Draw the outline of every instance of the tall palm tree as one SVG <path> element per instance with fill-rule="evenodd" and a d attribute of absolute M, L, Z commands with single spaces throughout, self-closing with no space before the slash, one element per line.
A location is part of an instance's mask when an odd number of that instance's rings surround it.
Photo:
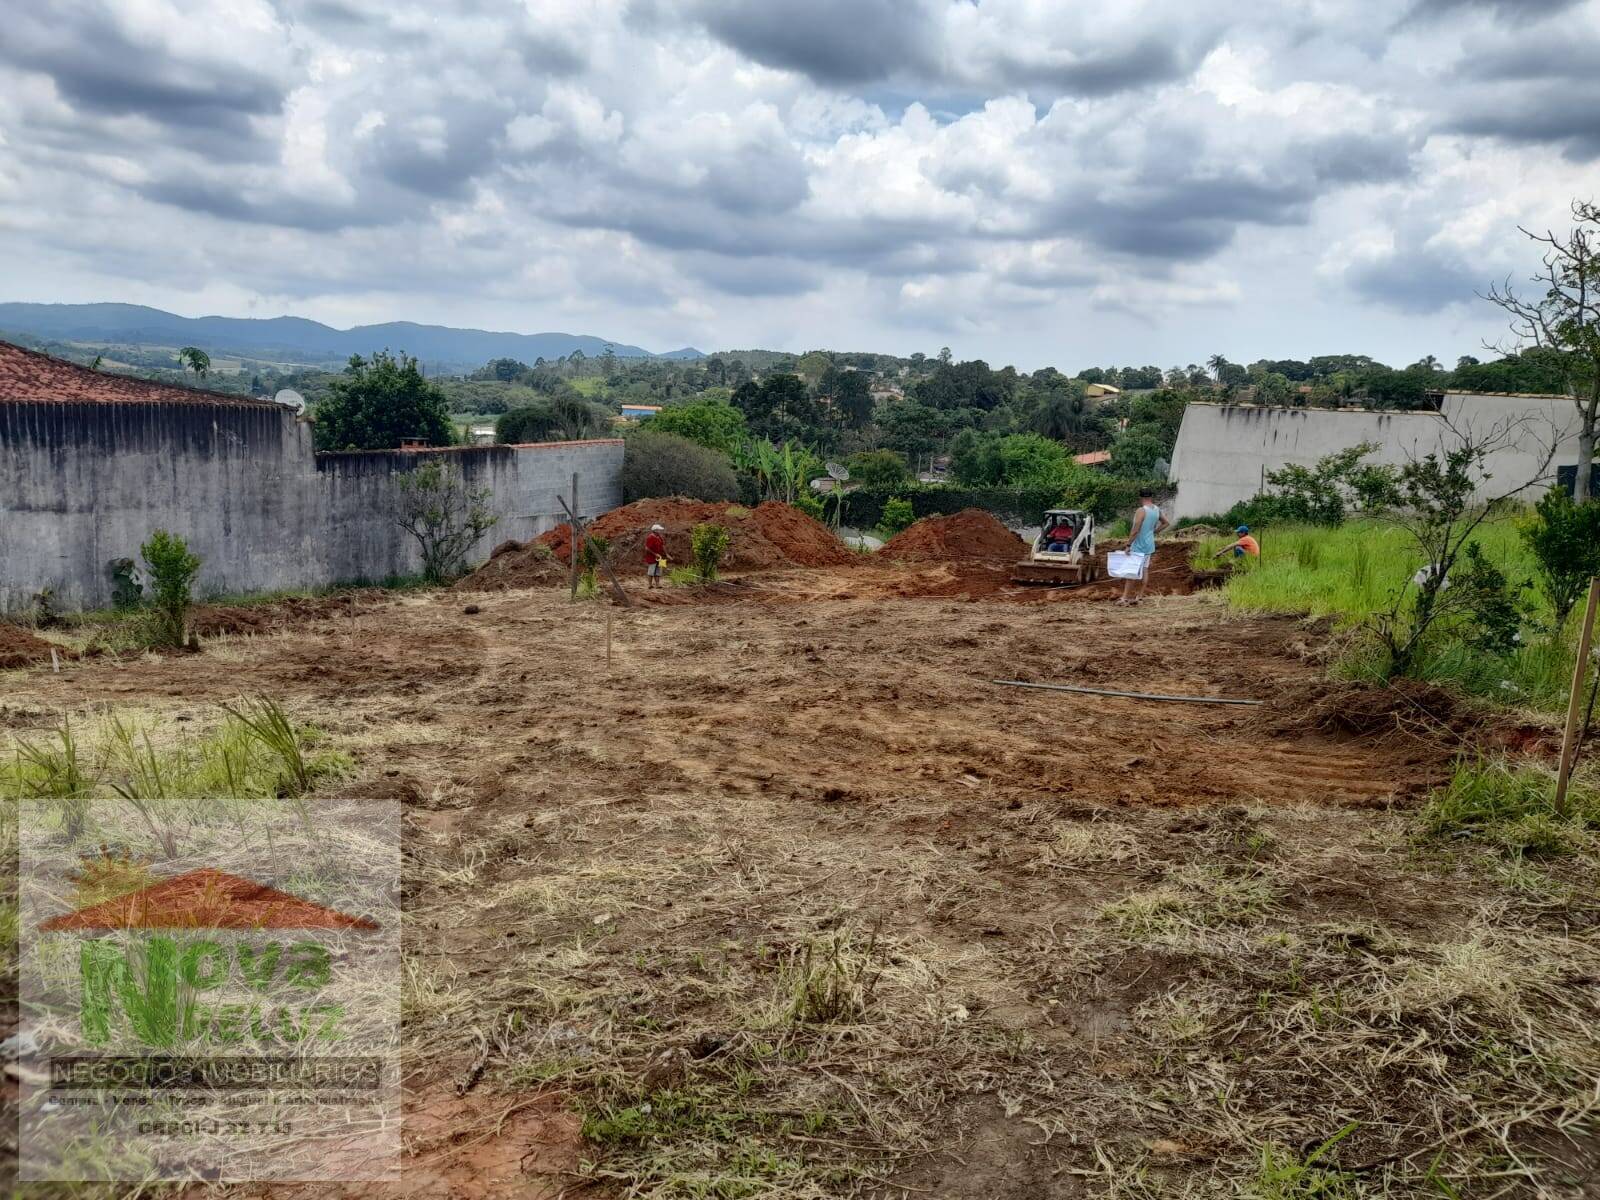
<path fill-rule="evenodd" d="M 1226 366 L 1228 362 L 1224 355 L 1214 354 L 1208 358 L 1207 364 L 1215 377 L 1220 381 L 1220 374 L 1222 367 Z"/>

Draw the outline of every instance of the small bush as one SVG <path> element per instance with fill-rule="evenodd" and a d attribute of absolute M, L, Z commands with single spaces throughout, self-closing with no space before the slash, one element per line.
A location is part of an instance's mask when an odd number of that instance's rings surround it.
<path fill-rule="evenodd" d="M 740 499 L 739 487 L 729 456 L 672 433 L 655 432 L 645 428 L 627 433 L 622 480 L 625 503 L 647 498 L 679 496 L 705 501 L 735 501 Z"/>
<path fill-rule="evenodd" d="M 879 523 L 879 529 L 887 536 L 892 537 L 910 526 L 916 519 L 911 503 L 904 498 L 896 497 L 884 503 L 882 516 Z"/>
<path fill-rule="evenodd" d="M 158 528 L 141 547 L 141 554 L 148 568 L 153 591 L 154 623 L 151 639 L 158 645 L 181 648 L 186 639 L 187 614 L 192 601 L 192 585 L 202 561 L 190 552 L 184 539 Z"/>
<path fill-rule="evenodd" d="M 1464 609 L 1465 623 L 1464 636 L 1469 645 L 1481 650 L 1502 654 L 1511 651 L 1520 639 L 1522 616 L 1504 573 L 1486 557 L 1478 544 L 1470 542 L 1452 581 Z"/>
<path fill-rule="evenodd" d="M 1552 609 L 1555 627 L 1559 630 L 1586 589 L 1590 578 L 1600 574 L 1600 501 L 1592 500 L 1577 505 L 1563 488 L 1554 488 L 1541 498 L 1530 521 L 1523 527 L 1522 535 L 1535 560 L 1539 581 Z"/>
<path fill-rule="evenodd" d="M 1460 838 L 1483 842 L 1510 854 L 1532 857 L 1555 857 L 1573 853 L 1590 844 L 1590 831 L 1600 827 L 1600 795 L 1575 781 L 1570 785 L 1565 813 L 1557 813 L 1554 804 L 1554 778 L 1547 772 L 1534 768 L 1513 768 L 1502 762 L 1461 762 L 1448 785 L 1434 793 L 1420 814 L 1421 832 L 1430 839 Z"/>
<path fill-rule="evenodd" d="M 691 536 L 691 545 L 696 577 L 702 582 L 711 582 L 716 579 L 720 560 L 729 543 L 729 533 L 725 527 L 708 522 L 694 526 Z"/>

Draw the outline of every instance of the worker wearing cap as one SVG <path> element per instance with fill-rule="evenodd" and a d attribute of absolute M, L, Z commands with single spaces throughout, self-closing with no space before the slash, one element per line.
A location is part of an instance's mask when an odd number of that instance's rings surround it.
<path fill-rule="evenodd" d="M 1222 557 L 1231 551 L 1235 559 L 1241 559 L 1247 554 L 1258 559 L 1261 553 L 1258 541 L 1250 535 L 1250 531 L 1248 525 L 1239 525 L 1235 531 L 1237 537 L 1236 541 L 1215 553 L 1214 558 Z"/>
<path fill-rule="evenodd" d="M 649 589 L 658 589 L 667 558 L 664 537 L 664 527 L 660 524 L 653 524 L 647 536 L 644 548 L 644 558 Z"/>

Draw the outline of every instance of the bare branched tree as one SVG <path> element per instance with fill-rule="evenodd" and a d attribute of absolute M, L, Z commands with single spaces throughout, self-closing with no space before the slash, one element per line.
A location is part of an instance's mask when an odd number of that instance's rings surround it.
<path fill-rule="evenodd" d="M 422 554 L 424 577 L 431 583 L 445 582 L 464 569 L 466 553 L 499 519 L 489 508 L 490 496 L 488 489 L 470 490 L 457 470 L 448 470 L 436 460 L 425 464 L 399 479 L 397 523 L 417 540 Z"/>
<path fill-rule="evenodd" d="M 1405 531 L 1413 541 L 1423 563 L 1413 586 L 1399 588 L 1387 609 L 1373 616 L 1371 624 L 1387 654 L 1390 674 L 1408 674 L 1432 629 L 1442 620 L 1460 613 L 1462 601 L 1449 590 L 1449 577 L 1479 527 L 1506 513 L 1523 493 L 1547 481 L 1559 433 L 1553 422 L 1529 416 L 1501 418 L 1483 431 L 1441 413 L 1441 435 L 1437 450 L 1408 456 L 1408 461 L 1393 472 L 1395 505 L 1385 518 Z M 1491 490 L 1487 464 L 1496 453 L 1513 448 L 1526 452 L 1534 446 L 1542 453 L 1542 461 L 1532 477 Z"/>
<path fill-rule="evenodd" d="M 1535 297 L 1519 293 L 1507 282 L 1491 287 L 1484 298 L 1502 308 L 1509 317 L 1510 343 L 1485 343 L 1489 348 L 1506 355 L 1531 346 L 1556 352 L 1566 391 L 1578 409 L 1579 425 L 1576 497 L 1580 502 L 1590 496 L 1591 478 L 1600 414 L 1600 204 L 1575 200 L 1571 205 L 1575 227 L 1564 236 L 1549 230 L 1541 234 L 1519 227 L 1522 233 L 1543 248 L 1542 269 L 1530 278 L 1544 293 Z"/>

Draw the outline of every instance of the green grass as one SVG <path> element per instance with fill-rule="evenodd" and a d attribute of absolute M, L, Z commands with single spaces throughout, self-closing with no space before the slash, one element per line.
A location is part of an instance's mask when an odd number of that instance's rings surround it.
<path fill-rule="evenodd" d="M 1258 532 L 1262 558 L 1237 560 L 1224 592 L 1230 607 L 1250 612 L 1303 614 L 1332 620 L 1339 628 L 1356 629 L 1391 606 L 1421 564 L 1421 555 L 1405 531 L 1380 522 L 1361 520 L 1340 527 L 1274 526 Z M 1442 625 L 1421 649 L 1410 673 L 1415 677 L 1500 703 L 1556 714 L 1564 710 L 1573 664 L 1570 627 L 1562 638 L 1546 632 L 1553 615 L 1538 586 L 1526 586 L 1517 593 L 1526 618 L 1522 643 L 1506 654 L 1492 653 L 1473 647 Z M 1535 566 L 1514 519 L 1483 524 L 1473 538 L 1514 588 L 1535 580 Z M 1386 680 L 1387 660 L 1373 639 L 1355 638 L 1334 668 L 1336 675 L 1382 683 Z M 1232 542 L 1232 535 L 1203 539 L 1190 557 L 1196 567 L 1221 566 L 1211 555 Z"/>
<path fill-rule="evenodd" d="M 312 726 L 296 724 L 273 700 L 257 699 L 223 707 L 223 720 L 204 733 L 175 735 L 114 714 L 87 730 L 66 723 L 46 737 L 18 737 L 13 755 L 0 760 L 0 798 L 54 800 L 65 825 L 81 824 L 91 798 L 119 796 L 132 801 L 221 797 L 248 799 L 296 798 L 349 773 L 353 765 L 345 754 L 322 748 L 323 735 Z"/>
<path fill-rule="evenodd" d="M 1557 812 L 1554 803 L 1555 778 L 1550 772 L 1536 767 L 1514 767 L 1498 761 L 1459 762 L 1449 784 L 1435 792 L 1419 815 L 1422 836 L 1429 840 L 1468 840 L 1484 844 L 1516 857 L 1551 858 L 1579 852 L 1593 844 L 1593 831 L 1600 828 L 1600 794 L 1582 781 L 1572 781 L 1563 811 Z"/>
<path fill-rule="evenodd" d="M 1386 606 L 1423 563 L 1413 540 L 1401 529 L 1374 521 L 1354 521 L 1337 528 L 1277 525 L 1255 533 L 1263 548 L 1260 561 L 1246 560 L 1226 587 L 1230 606 L 1248 611 L 1304 614 L 1337 619 L 1341 624 L 1353 625 Z M 1516 522 L 1507 520 L 1483 524 L 1473 539 L 1513 584 L 1533 578 L 1534 563 L 1520 536 Z M 1227 560 L 1213 560 L 1214 553 L 1235 540 L 1231 535 L 1203 539 L 1191 555 L 1195 567 L 1215 567 Z M 1551 613 L 1544 599 L 1534 588 L 1525 594 L 1535 620 L 1548 621 Z"/>

